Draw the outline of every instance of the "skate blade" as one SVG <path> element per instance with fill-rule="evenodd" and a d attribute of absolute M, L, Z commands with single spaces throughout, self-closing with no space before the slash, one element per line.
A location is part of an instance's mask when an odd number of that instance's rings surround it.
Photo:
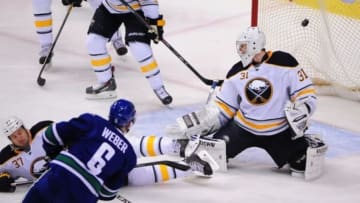
<path fill-rule="evenodd" d="M 116 98 L 117 96 L 116 92 L 114 91 L 105 91 L 107 92 L 103 92 L 96 94 L 86 94 L 86 99 L 91 100 L 96 100 L 107 99 Z"/>

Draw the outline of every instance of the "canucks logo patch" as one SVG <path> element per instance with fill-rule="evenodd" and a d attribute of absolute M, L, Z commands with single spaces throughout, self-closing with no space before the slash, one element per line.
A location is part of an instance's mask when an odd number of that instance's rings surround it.
<path fill-rule="evenodd" d="M 271 83 L 267 80 L 263 78 L 255 78 L 251 80 L 246 84 L 245 91 L 246 97 L 249 102 L 254 105 L 262 105 L 268 102 L 272 95 L 273 91 L 273 89 Z"/>

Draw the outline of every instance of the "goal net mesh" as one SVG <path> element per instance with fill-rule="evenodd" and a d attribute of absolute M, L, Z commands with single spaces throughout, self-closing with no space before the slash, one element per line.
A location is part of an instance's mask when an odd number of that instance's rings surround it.
<path fill-rule="evenodd" d="M 257 5 L 257 9 L 253 9 L 252 18 L 253 24 L 258 26 L 266 35 L 266 48 L 269 50 L 282 50 L 290 53 L 295 56 L 300 63 L 311 77 L 317 88 L 319 94 L 324 94 L 335 95 L 355 100 L 360 101 L 360 0 L 253 0 L 253 7 Z"/>

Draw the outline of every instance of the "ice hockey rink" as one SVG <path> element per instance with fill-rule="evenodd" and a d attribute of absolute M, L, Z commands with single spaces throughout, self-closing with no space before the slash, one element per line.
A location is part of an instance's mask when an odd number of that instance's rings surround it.
<path fill-rule="evenodd" d="M 325 172 L 319 179 L 308 181 L 291 176 L 287 173 L 276 169 L 275 164 L 265 152 L 256 148 L 247 150 L 229 162 L 229 170 L 224 173 L 216 173 L 210 178 L 192 176 L 163 183 L 139 187 L 124 187 L 119 193 L 134 203 L 169 203 L 197 202 L 216 203 L 220 202 L 231 203 L 245 202 L 288 203 L 302 202 L 347 203 L 360 203 L 360 103 L 335 97 L 318 96 L 318 109 L 311 121 L 313 131 L 322 134 L 329 147 L 325 160 Z M 35 32 L 31 1 L 13 0 L 3 4 L 0 9 L 0 44 L 1 70 L 0 121 L 11 115 L 20 116 L 29 127 L 41 120 L 49 119 L 56 121 L 67 120 L 85 112 L 95 113 L 106 117 L 109 106 L 114 100 L 89 101 L 85 99 L 85 87 L 95 83 L 96 79 L 90 66 L 90 59 L 85 48 L 85 37 L 93 10 L 83 1 L 83 7 L 73 9 L 54 50 L 53 62 L 43 75 L 47 80 L 44 87 L 39 87 L 35 81 L 41 67 L 38 63 L 39 46 Z M 239 60 L 235 47 L 235 40 L 239 33 L 250 24 L 250 0 L 159 0 L 160 7 L 166 21 L 165 38 L 186 60 L 204 76 L 211 79 L 222 79 L 233 64 Z M 118 98 L 127 98 L 135 103 L 138 113 L 137 122 L 132 133 L 139 135 L 164 135 L 164 126 L 175 121 L 175 118 L 198 108 L 206 102 L 211 87 L 205 85 L 163 44 L 153 45 L 155 56 L 158 62 L 166 87 L 175 100 L 169 108 L 162 105 L 139 70 L 136 62 L 130 53 L 124 57 L 116 56 L 113 48 L 109 47 L 116 70 L 116 77 Z M 58 30 L 67 10 L 59 1 L 53 1 L 53 12 L 54 36 Z M 0 202 L 20 202 L 29 187 L 21 186 L 13 193 L 0 193 Z M 6 137 L 0 137 L 0 147 L 9 143 Z M 122 202 L 116 199 L 111 202 Z"/>

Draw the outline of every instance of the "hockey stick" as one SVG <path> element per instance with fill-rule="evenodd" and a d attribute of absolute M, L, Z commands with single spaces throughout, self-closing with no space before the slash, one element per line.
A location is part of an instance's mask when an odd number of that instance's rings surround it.
<path fill-rule="evenodd" d="M 156 165 L 161 164 L 169 166 L 183 171 L 186 171 L 190 169 L 190 166 L 176 162 L 164 160 L 165 161 L 159 161 L 144 163 L 136 165 L 135 168 L 137 168 L 147 166 Z"/>
<path fill-rule="evenodd" d="M 178 51 L 176 51 L 164 38 L 160 40 L 168 49 L 187 66 L 201 81 L 207 85 L 211 86 L 214 82 L 214 80 L 208 79 L 202 76 L 196 69 L 191 66 L 189 62 L 182 57 Z M 120 0 L 142 24 L 146 26 L 147 29 L 152 29 L 150 25 L 146 22 L 144 18 L 137 13 L 125 0 Z M 220 86 L 223 82 L 223 80 L 219 80 L 219 81 L 216 86 Z"/>
<path fill-rule="evenodd" d="M 32 180 L 26 180 L 24 181 L 19 181 L 11 183 L 11 186 L 17 186 L 26 185 L 33 184 L 34 181 Z"/>
<path fill-rule="evenodd" d="M 211 86 L 211 88 L 209 92 L 209 94 L 207 98 L 206 104 L 208 104 L 210 101 L 215 91 L 215 89 L 219 82 L 218 80 L 214 80 Z"/>
<path fill-rule="evenodd" d="M 42 74 L 46 67 L 47 63 L 46 63 L 48 59 L 52 53 L 53 50 L 61 33 L 64 26 L 73 7 L 73 4 L 72 4 L 70 5 L 69 6 L 67 12 L 63 21 L 57 34 L 49 52 L 41 69 L 37 78 L 37 82 L 39 86 L 44 86 L 46 81 L 46 79 L 41 77 Z"/>

